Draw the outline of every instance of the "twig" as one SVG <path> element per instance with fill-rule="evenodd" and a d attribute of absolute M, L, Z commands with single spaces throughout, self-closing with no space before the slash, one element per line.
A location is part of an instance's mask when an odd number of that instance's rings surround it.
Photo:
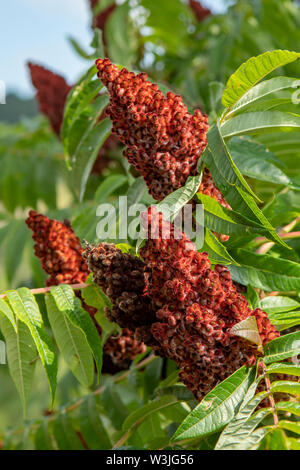
<path fill-rule="evenodd" d="M 255 245 L 257 246 L 262 245 L 257 249 L 257 253 L 263 254 L 267 252 L 276 243 L 272 242 L 268 242 L 266 238 L 264 237 L 258 237 L 255 241 Z M 283 233 L 278 233 L 279 237 L 283 240 L 289 240 L 293 239 L 300 238 L 300 231 L 295 231 L 297 232 Z"/>
<path fill-rule="evenodd" d="M 291 232 L 292 229 L 297 225 L 300 220 L 300 217 L 297 217 L 291 222 L 282 228 L 282 229 L 278 234 L 279 237 L 283 240 L 287 240 L 291 239 L 300 238 L 300 231 Z M 273 242 L 267 241 L 266 237 L 257 237 L 255 240 L 255 246 L 259 247 L 256 252 L 259 254 L 264 254 L 266 253 L 274 246 L 275 242 Z"/>
<path fill-rule="evenodd" d="M 261 247 L 256 250 L 256 253 L 261 254 L 265 254 L 273 247 L 275 243 L 273 242 L 266 242 L 268 243 L 264 243 Z"/>
<path fill-rule="evenodd" d="M 38 359 L 39 361 L 40 356 L 37 356 L 29 362 L 29 366 L 30 365 L 34 364 Z"/>
<path fill-rule="evenodd" d="M 113 449 L 117 448 L 121 446 L 125 443 L 129 436 L 132 430 L 132 428 L 130 428 L 120 439 L 113 447 Z"/>
<path fill-rule="evenodd" d="M 266 388 L 268 395 L 270 406 L 272 408 L 274 424 L 276 428 L 278 425 L 278 418 L 275 405 L 275 401 L 273 396 L 271 392 L 271 385 L 269 377 L 266 373 L 266 367 L 264 363 L 261 360 L 260 365 L 262 369 L 263 375 L 265 382 Z"/>
<path fill-rule="evenodd" d="M 49 287 L 47 287 L 32 289 L 30 291 L 33 295 L 38 294 L 44 294 L 50 291 L 53 286 Z M 79 283 L 81 284 L 69 284 L 70 287 L 75 290 L 76 289 L 82 289 L 88 286 L 90 284 L 83 283 Z M 0 295 L 0 298 L 5 298 L 7 294 L 5 293 Z"/>

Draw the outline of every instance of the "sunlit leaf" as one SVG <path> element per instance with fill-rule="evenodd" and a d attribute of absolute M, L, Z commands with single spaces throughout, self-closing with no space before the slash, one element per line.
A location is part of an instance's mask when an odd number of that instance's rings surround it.
<path fill-rule="evenodd" d="M 229 377 L 218 385 L 210 392 L 206 396 L 192 412 L 187 417 L 181 424 L 174 435 L 172 440 L 176 442 L 185 439 L 195 439 L 215 432 L 221 429 L 233 419 L 239 408 L 251 384 L 255 378 L 255 370 L 242 367 Z"/>
<path fill-rule="evenodd" d="M 271 52 L 266 52 L 256 57 L 251 58 L 240 66 L 231 76 L 228 80 L 226 86 L 222 99 L 223 106 L 230 106 L 236 103 L 246 92 L 267 75 L 277 68 L 287 64 L 296 60 L 300 57 L 300 53 L 287 51 L 288 50 L 275 50 Z"/>

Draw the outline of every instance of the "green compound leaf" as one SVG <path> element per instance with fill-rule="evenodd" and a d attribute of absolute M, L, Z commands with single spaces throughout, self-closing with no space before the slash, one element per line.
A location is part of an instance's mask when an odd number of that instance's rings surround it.
<path fill-rule="evenodd" d="M 51 294 L 46 294 L 46 302 L 48 318 L 58 347 L 66 363 L 74 375 L 81 384 L 86 387 L 90 387 L 93 383 L 94 379 L 94 365 L 93 356 L 89 346 L 86 340 L 85 334 L 76 326 L 72 323 L 64 312 L 59 310 Z"/>
<path fill-rule="evenodd" d="M 0 313 L 1 313 L 9 320 L 15 331 L 17 334 L 17 327 L 16 320 L 14 314 L 6 300 L 0 299 Z"/>
<path fill-rule="evenodd" d="M 249 219 L 234 211 L 222 206 L 219 202 L 207 195 L 199 193 L 197 193 L 197 200 L 204 205 L 204 226 L 218 233 L 230 235 L 246 235 L 250 233 L 267 233 L 267 231 L 263 225 L 256 223 Z"/>
<path fill-rule="evenodd" d="M 300 287 L 300 267 L 298 263 L 281 258 L 276 258 L 266 254 L 265 255 L 254 253 L 248 250 L 240 249 L 234 249 L 229 252 L 240 265 L 241 266 L 230 266 L 231 273 L 234 280 L 244 285 L 250 284 L 254 287 L 267 291 L 283 291 L 298 290 Z"/>
<path fill-rule="evenodd" d="M 194 196 L 197 192 L 201 183 L 202 179 L 202 173 L 192 177 L 188 177 L 186 182 L 184 186 L 178 189 L 167 196 L 160 202 L 156 206 L 158 211 L 162 212 L 166 218 L 172 222 L 181 211 L 184 206 L 191 201 Z"/>
<path fill-rule="evenodd" d="M 256 407 L 267 395 L 266 393 L 255 397 L 240 411 L 233 422 L 228 424 L 228 425 L 222 433 L 215 448 L 217 450 L 250 450 L 254 444 L 258 444 L 260 442 L 255 440 L 257 436 L 255 430 L 262 420 L 272 412 L 271 408 L 266 408 L 258 411 L 258 412 L 251 416 Z M 266 434 L 261 433 L 261 438 Z"/>
<path fill-rule="evenodd" d="M 284 412 L 294 414 L 292 415 L 299 416 L 300 418 L 300 404 L 299 402 L 289 401 L 290 402 L 284 401 L 283 401 L 276 403 L 275 406 L 276 409 Z"/>
<path fill-rule="evenodd" d="M 258 56 L 251 58 L 240 66 L 237 70 L 228 80 L 222 98 L 222 104 L 227 107 L 233 105 L 250 89 L 266 76 L 277 68 L 283 66 L 296 60 L 300 57 L 300 53 L 283 50 L 275 50 L 271 52 L 266 52 Z"/>
<path fill-rule="evenodd" d="M 258 84 L 249 90 L 225 113 L 224 118 L 227 119 L 234 114 L 245 112 L 246 109 L 252 106 L 259 100 L 265 99 L 265 98 L 274 93 L 278 93 L 279 91 L 294 87 L 296 79 L 282 76 L 284 77 L 276 77 L 262 82 Z"/>
<path fill-rule="evenodd" d="M 137 426 L 150 415 L 158 411 L 160 411 L 167 407 L 168 407 L 177 402 L 177 398 L 171 395 L 167 395 L 162 397 L 147 404 L 130 414 L 125 420 L 122 428 L 124 432 Z"/>
<path fill-rule="evenodd" d="M 219 122 L 218 121 L 217 125 L 212 126 L 209 130 L 207 134 L 208 147 L 210 148 L 213 159 L 219 171 L 221 171 L 224 178 L 229 185 L 233 185 L 237 187 L 243 188 L 245 190 L 256 199 L 259 200 L 250 187 L 237 167 L 234 162 L 229 152 L 229 150 L 222 137 L 223 133 L 221 130 Z"/>
<path fill-rule="evenodd" d="M 267 296 L 259 301 L 259 307 L 267 313 L 274 314 L 284 312 L 288 312 L 295 309 L 300 308 L 300 303 L 297 301 L 291 298 L 283 296 Z"/>
<path fill-rule="evenodd" d="M 297 396 L 300 396 L 300 384 L 299 382 L 285 381 L 276 381 L 271 384 L 271 392 L 273 393 L 278 392 L 285 393 Z"/>
<path fill-rule="evenodd" d="M 267 364 L 280 361 L 293 356 L 300 354 L 300 331 L 292 333 L 279 337 L 266 344 L 264 348 L 265 356 L 263 361 Z"/>
<path fill-rule="evenodd" d="M 65 284 L 61 284 L 61 285 L 51 288 L 51 294 L 54 299 L 58 309 L 66 315 L 73 325 L 80 329 L 84 334 L 88 344 L 93 354 L 97 366 L 98 374 L 98 380 L 99 382 L 102 366 L 102 342 L 98 332 L 88 312 L 82 308 L 80 300 L 76 297 L 72 288 Z"/>
<path fill-rule="evenodd" d="M 269 374 L 282 374 L 293 375 L 299 377 L 300 377 L 300 365 L 298 364 L 294 364 L 289 362 L 287 363 L 281 362 L 283 363 L 274 363 L 270 365 L 266 368 L 265 372 Z"/>
<path fill-rule="evenodd" d="M 44 420 L 38 427 L 35 433 L 34 438 L 35 449 L 38 450 L 56 450 L 54 443 L 54 440 L 51 435 L 50 430 L 50 424 L 48 420 Z"/>
<path fill-rule="evenodd" d="M 78 84 L 72 88 L 67 98 L 64 113 L 64 118 L 61 133 L 61 137 L 67 158 L 69 159 L 68 151 L 69 149 L 69 132 L 71 127 L 80 114 L 90 103 L 97 95 L 103 86 L 101 82 L 97 79 L 93 80 L 97 72 L 96 66 L 93 65 Z"/>
<path fill-rule="evenodd" d="M 7 297 L 8 301 L 16 316 L 21 322 L 24 322 L 29 329 L 37 349 L 49 383 L 52 401 L 53 404 L 55 395 L 57 375 L 57 360 L 53 344 L 45 329 L 40 311 L 36 300 L 28 288 L 21 288 L 15 291 L 7 291 Z"/>
<path fill-rule="evenodd" d="M 229 141 L 228 146 L 230 152 L 233 160 L 243 175 L 259 180 L 292 187 L 294 184 L 292 180 L 275 164 L 282 165 L 282 163 L 267 149 L 262 145 L 253 141 L 248 137 L 241 136 L 243 137 L 234 137 Z"/>
<path fill-rule="evenodd" d="M 266 230 L 265 235 L 267 238 L 283 245 L 287 248 L 287 246 L 280 238 L 268 220 L 259 208 L 251 195 L 240 187 L 228 183 L 228 181 L 223 177 L 222 168 L 218 169 L 211 152 L 207 146 L 202 158 L 208 167 L 217 186 L 220 190 L 229 204 L 240 216 L 249 220 L 258 227 L 262 227 Z"/>
<path fill-rule="evenodd" d="M 247 135 L 251 133 L 257 133 L 273 130 L 286 128 L 290 129 L 294 128 L 298 129 L 300 126 L 300 115 L 285 112 L 275 111 L 263 111 L 261 112 L 253 112 L 240 115 L 234 117 L 228 121 L 225 122 L 221 127 L 221 131 L 223 139 L 241 135 Z"/>
<path fill-rule="evenodd" d="M 278 331 L 282 331 L 292 327 L 300 324 L 300 311 L 295 311 L 291 312 L 286 312 L 279 314 L 278 313 L 272 314 L 268 314 L 268 316 L 271 322 L 276 328 Z"/>
<path fill-rule="evenodd" d="M 210 259 L 213 263 L 229 264 L 238 265 L 238 264 L 235 260 L 229 253 L 225 247 L 213 233 L 207 228 L 205 230 L 204 242 L 205 242 L 203 249 L 201 246 L 201 251 L 207 251 L 209 255 Z"/>
<path fill-rule="evenodd" d="M 80 415 L 79 419 L 80 429 L 85 441 L 88 445 L 89 449 L 94 450 L 104 450 L 111 449 L 112 445 L 110 438 L 103 423 L 99 412 L 93 395 L 88 395 L 84 400 L 80 407 Z"/>
<path fill-rule="evenodd" d="M 288 421 L 283 420 L 278 423 L 278 426 L 283 429 L 290 431 L 296 434 L 300 434 L 300 423 Z"/>
<path fill-rule="evenodd" d="M 13 327 L 11 321 L 0 312 L 0 329 L 4 337 L 6 345 L 6 352 L 9 370 L 11 376 L 14 382 L 20 397 L 23 409 L 24 417 L 26 414 L 26 410 L 29 397 L 32 391 L 32 387 L 36 362 L 36 358 L 37 354 L 35 345 L 28 327 L 24 323 L 17 319 L 15 321 L 15 328 Z"/>
<path fill-rule="evenodd" d="M 72 168 L 74 187 L 75 190 L 78 195 L 80 201 L 82 201 L 84 196 L 87 182 L 100 148 L 111 133 L 112 124 L 110 120 L 106 118 L 103 120 L 86 135 L 79 148 L 76 156 L 76 160 Z"/>
<path fill-rule="evenodd" d="M 186 418 L 179 427 L 171 441 L 176 442 L 185 439 L 196 439 L 208 435 L 221 429 L 233 419 L 239 408 L 250 386 L 255 379 L 255 368 L 250 368 L 242 367 L 229 377 L 214 388 Z"/>
<path fill-rule="evenodd" d="M 84 450 L 84 447 L 79 437 L 74 428 L 71 420 L 65 411 L 62 411 L 57 417 L 54 422 L 54 436 L 58 446 L 59 450 Z"/>

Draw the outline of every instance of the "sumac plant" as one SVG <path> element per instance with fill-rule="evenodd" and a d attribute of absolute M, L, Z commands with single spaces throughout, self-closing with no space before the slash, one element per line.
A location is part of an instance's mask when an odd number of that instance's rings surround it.
<path fill-rule="evenodd" d="M 0 432 L 2 449 L 76 450 L 127 449 L 259 450 L 300 449 L 300 367 L 298 357 L 300 353 L 300 235 L 299 162 L 300 122 L 297 78 L 276 73 L 299 59 L 299 52 L 277 49 L 249 58 L 223 83 L 207 84 L 209 114 L 178 94 L 171 85 L 158 83 L 143 73 L 105 57 L 111 49 L 110 36 L 111 20 L 121 7 L 114 5 L 101 20 L 105 26 L 104 47 L 98 28 L 93 41 L 95 65 L 91 65 L 78 82 L 70 87 L 61 77 L 38 65 L 29 64 L 40 107 L 58 138 L 56 171 L 48 174 L 49 185 L 62 184 L 70 207 L 49 203 L 42 186 L 36 197 L 14 205 L 27 219 L 7 220 L 3 209 L 1 237 L 6 240 L 6 262 L 9 282 L 22 287 L 3 289 L 0 298 L 1 344 L 5 345 L 8 368 L 23 407 L 24 422 Z M 22 261 L 26 272 L 32 270 L 32 279 L 25 283 L 15 275 L 21 259 L 20 245 L 31 262 Z M 178 218 L 187 219 L 190 213 L 193 228 L 202 235 L 195 241 L 177 225 Z M 37 151 L 33 134 L 47 132 L 36 123 L 28 142 Z M 10 150 L 26 147 L 20 135 Z M 44 399 L 34 409 L 33 404 L 41 387 Z M 49 134 L 45 134 L 43 152 L 46 163 Z M 140 204 L 137 213 L 129 213 L 132 204 Z M 44 377 L 48 380 L 49 395 L 45 396 Z M 94 24 L 100 13 L 94 3 Z M 66 169 L 60 161 L 64 153 Z M 13 237 L 14 247 L 7 239 Z"/>

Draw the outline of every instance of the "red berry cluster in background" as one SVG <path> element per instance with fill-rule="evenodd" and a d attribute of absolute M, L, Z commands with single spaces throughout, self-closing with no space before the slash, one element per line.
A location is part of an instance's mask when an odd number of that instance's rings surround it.
<path fill-rule="evenodd" d="M 233 326 L 251 315 L 255 316 L 263 344 L 279 336 L 263 311 L 259 309 L 251 311 L 245 298 L 238 292 L 231 279 L 229 271 L 224 267 L 219 265 L 212 270 L 207 253 L 198 253 L 193 243 L 153 209 L 143 216 L 145 227 L 151 228 L 152 238 L 147 240 L 140 253 L 145 263 L 129 254 L 124 254 L 113 245 L 101 244 L 95 248 L 89 247 L 84 254 L 88 261 L 89 269 L 93 272 L 95 282 L 99 284 L 114 304 L 113 312 L 108 316 L 122 326 L 126 325 L 135 333 L 137 338 L 149 345 L 160 355 L 175 360 L 180 369 L 180 378 L 199 400 L 218 383 L 226 378 L 244 364 L 254 365 L 258 352 L 256 347 L 249 342 L 229 333 Z M 170 238 L 164 238 L 162 234 L 170 232 Z"/>
<path fill-rule="evenodd" d="M 45 272 L 50 275 L 46 282 L 47 286 L 57 285 L 63 283 L 73 284 L 86 282 L 85 281 L 89 274 L 87 266 L 82 256 L 82 248 L 79 240 L 74 233 L 73 229 L 69 225 L 47 217 L 32 210 L 29 213 L 26 223 L 33 233 L 32 237 L 35 242 L 34 250 L 35 254 L 41 261 L 42 267 Z"/>
<path fill-rule="evenodd" d="M 128 160 L 143 176 L 151 194 L 155 199 L 160 200 L 183 185 L 189 175 L 195 175 L 197 170 L 197 162 L 207 143 L 206 134 L 208 129 L 207 116 L 202 115 L 201 110 L 195 110 L 193 116 L 189 113 L 180 96 L 169 91 L 165 97 L 156 84 L 149 83 L 146 73 L 135 74 L 124 67 L 121 71 L 107 59 L 98 59 L 96 63 L 99 77 L 107 88 L 110 95 L 110 105 L 107 112 L 113 123 L 113 131 L 127 148 L 123 154 Z"/>
<path fill-rule="evenodd" d="M 105 26 L 108 19 L 111 14 L 115 9 L 116 5 L 113 1 L 112 4 L 102 10 L 93 17 L 93 27 L 101 29 L 104 33 L 105 29 Z M 90 6 L 92 10 L 100 3 L 101 6 L 101 0 L 89 0 L 90 2 Z M 105 41 L 105 36 L 104 39 Z"/>
<path fill-rule="evenodd" d="M 196 17 L 199 22 L 203 21 L 206 17 L 211 15 L 211 13 L 210 9 L 203 7 L 199 1 L 193 0 L 189 0 L 189 5 L 190 7 L 193 11 Z"/>
<path fill-rule="evenodd" d="M 32 237 L 35 242 L 34 250 L 36 255 L 41 261 L 43 269 L 50 276 L 46 282 L 47 286 L 51 286 L 65 283 L 70 284 L 76 284 L 85 282 L 89 274 L 88 267 L 85 260 L 82 256 L 83 250 L 79 240 L 74 233 L 73 229 L 67 224 L 47 217 L 34 211 L 30 211 L 26 223 L 33 233 Z M 113 337 L 109 338 L 104 347 L 104 361 L 103 372 L 108 372 L 121 370 L 129 366 L 128 361 L 133 359 L 136 355 L 145 351 L 145 345 L 135 339 L 133 333 L 126 328 L 124 328 L 121 335 L 117 338 Z M 85 304 L 82 300 L 79 290 L 76 295 L 81 299 L 83 307 L 87 310 L 93 319 L 101 334 L 101 329 L 94 318 L 97 310 Z"/>
<path fill-rule="evenodd" d="M 59 138 L 63 121 L 64 112 L 67 96 L 73 86 L 68 85 L 66 81 L 62 76 L 57 74 L 46 68 L 36 64 L 28 63 L 32 82 L 37 91 L 36 96 L 40 111 L 48 118 L 52 128 Z M 118 140 L 115 135 L 110 135 L 103 144 L 99 151 L 98 156 L 93 167 L 92 172 L 96 174 L 101 174 L 108 164 L 107 151 L 114 149 L 118 144 Z M 99 118 L 99 122 L 107 117 L 105 109 Z"/>
<path fill-rule="evenodd" d="M 63 120 L 64 108 L 67 96 L 72 87 L 69 85 L 63 77 L 39 65 L 29 62 L 28 65 L 30 72 L 32 82 L 37 91 L 36 98 L 41 112 L 49 119 L 51 126 L 55 133 L 59 136 Z"/>
<path fill-rule="evenodd" d="M 169 92 L 165 98 L 158 86 L 149 82 L 145 73 L 135 74 L 124 68 L 121 71 L 107 59 L 100 59 L 96 61 L 99 77 L 107 88 L 110 95 L 110 105 L 107 112 L 113 123 L 113 132 L 118 136 L 119 140 L 127 146 L 123 154 L 128 160 L 140 173 L 144 178 L 150 193 L 157 200 L 161 200 L 169 194 L 184 185 L 188 176 L 196 174 L 198 161 L 207 143 L 206 136 L 208 128 L 207 118 L 197 109 L 193 115 L 189 113 L 180 96 Z M 230 208 L 219 190 L 214 183 L 208 169 L 205 169 L 199 191 L 214 198 L 225 207 Z M 230 237 L 222 235 L 222 241 L 226 241 Z"/>

